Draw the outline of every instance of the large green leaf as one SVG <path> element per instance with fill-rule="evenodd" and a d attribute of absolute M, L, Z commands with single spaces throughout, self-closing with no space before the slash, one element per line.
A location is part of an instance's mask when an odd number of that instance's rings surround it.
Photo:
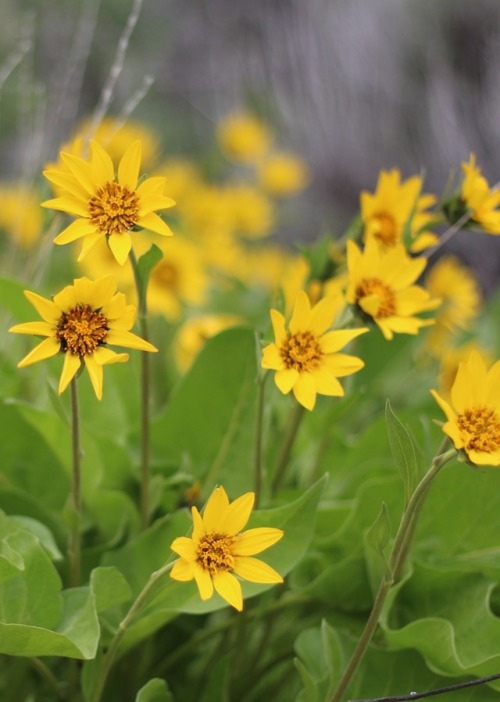
<path fill-rule="evenodd" d="M 95 604 L 95 595 L 91 587 L 82 587 L 62 592 L 60 578 L 45 549 L 34 535 L 14 519 L 3 516 L 0 520 L 0 542 L 6 541 L 10 549 L 10 563 L 21 566 L 0 584 L 0 653 L 16 656 L 63 656 L 73 658 L 92 658 L 95 654 L 99 637 L 99 629 Z M 12 558 L 12 552 L 18 553 L 18 563 Z"/>
<path fill-rule="evenodd" d="M 165 681 L 158 678 L 154 678 L 141 688 L 141 689 L 137 694 L 135 702 L 173 702 L 173 697 Z"/>
<path fill-rule="evenodd" d="M 250 483 L 253 457 L 253 432 L 256 396 L 257 359 L 255 335 L 250 329 L 234 328 L 225 331 L 208 341 L 193 365 L 176 390 L 164 412 L 152 424 L 152 439 L 155 453 L 162 458 L 163 464 L 187 464 L 194 475 L 202 479 L 206 486 L 206 497 L 217 482 L 223 482 L 229 492 L 241 492 L 251 487 Z"/>

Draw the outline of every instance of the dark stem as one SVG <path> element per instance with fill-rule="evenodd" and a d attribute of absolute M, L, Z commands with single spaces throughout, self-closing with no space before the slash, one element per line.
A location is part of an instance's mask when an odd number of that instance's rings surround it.
<path fill-rule="evenodd" d="M 412 692 L 406 695 L 396 696 L 388 696 L 376 698 L 370 698 L 359 700 L 353 700 L 350 702 L 404 702 L 432 697 L 450 692 L 484 684 L 495 680 L 500 679 L 500 673 L 486 677 L 462 683 L 459 683 L 444 687 L 420 693 Z"/>
<path fill-rule="evenodd" d="M 80 423 L 77 379 L 73 378 L 70 385 L 71 403 L 72 458 L 72 498 L 74 510 L 74 523 L 71 531 L 69 543 L 70 583 L 71 587 L 79 587 L 81 578 L 81 490 L 81 457 L 80 434 Z"/>

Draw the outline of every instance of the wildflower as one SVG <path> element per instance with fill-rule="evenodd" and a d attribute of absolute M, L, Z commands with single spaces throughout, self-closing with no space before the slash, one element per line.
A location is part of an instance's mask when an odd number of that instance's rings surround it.
<path fill-rule="evenodd" d="M 60 196 L 42 203 L 44 207 L 64 211 L 78 218 L 54 239 L 56 244 L 65 244 L 84 238 L 80 259 L 101 239 L 106 238 L 117 261 L 123 266 L 132 247 L 130 232 L 137 228 L 147 229 L 163 236 L 169 236 L 173 233 L 155 212 L 175 205 L 174 201 L 163 195 L 165 178 L 149 178 L 138 184 L 141 155 L 141 141 L 136 141 L 131 144 L 120 161 L 116 178 L 112 160 L 106 151 L 96 142 L 92 140 L 90 162 L 66 153 L 61 153 L 61 158 L 69 172 L 61 170 L 44 171 L 45 177 L 59 189 Z"/>
<path fill-rule="evenodd" d="M 461 165 L 465 175 L 461 188 L 460 196 L 466 208 L 471 211 L 470 219 L 482 227 L 484 231 L 491 234 L 500 234 L 500 190 L 491 190 L 487 181 L 481 173 L 480 168 L 476 166 L 475 155 L 471 154 L 468 162 Z"/>
<path fill-rule="evenodd" d="M 310 177 L 308 168 L 304 162 L 294 154 L 285 152 L 277 152 L 269 156 L 259 165 L 258 172 L 258 179 L 260 184 L 263 189 L 273 195 L 280 197 L 287 197 L 292 196 L 300 192 L 307 186 Z"/>
<path fill-rule="evenodd" d="M 34 191 L 21 184 L 0 186 L 0 198 L 1 202 L 0 215 L 0 229 L 5 230 L 12 240 L 24 248 L 32 247 L 38 240 L 42 227 L 41 213 L 38 199 Z"/>
<path fill-rule="evenodd" d="M 241 236 L 253 239 L 257 239 L 268 236 L 271 232 L 275 217 L 273 205 L 266 195 L 250 185 L 236 184 L 225 188 L 224 192 L 232 229 Z"/>
<path fill-rule="evenodd" d="M 338 311 L 338 302 L 343 303 L 341 298 L 328 297 L 321 300 L 312 307 L 305 291 L 300 291 L 296 299 L 288 331 L 285 327 L 285 319 L 281 313 L 276 310 L 271 310 L 271 317 L 276 341 L 263 348 L 262 368 L 275 370 L 275 383 L 282 393 L 287 394 L 293 390 L 294 396 L 301 405 L 310 410 L 314 408 L 317 394 L 332 396 L 344 396 L 344 391 L 337 378 L 355 373 L 364 366 L 363 361 L 353 356 L 338 353 L 346 344 L 356 337 L 368 331 L 367 328 L 328 331 Z"/>
<path fill-rule="evenodd" d="M 461 362 L 451 390 L 450 402 L 445 401 L 435 390 L 431 390 L 432 395 L 445 414 L 448 420 L 442 427 L 445 434 L 451 438 L 456 449 L 464 451 L 470 462 L 476 465 L 500 466 L 500 361 L 498 361 L 488 370 L 479 352 L 472 352 L 466 362 Z"/>
<path fill-rule="evenodd" d="M 251 114 L 244 112 L 234 112 L 223 119 L 219 124 L 217 132 L 218 140 L 222 149 L 228 157 L 237 162 L 249 163 L 256 162 L 267 152 L 271 139 L 270 133 L 265 125 Z"/>
<path fill-rule="evenodd" d="M 135 307 L 127 304 L 123 293 L 116 293 L 116 282 L 111 276 L 94 281 L 84 277 L 75 280 L 73 285 L 67 286 L 50 300 L 30 291 L 25 291 L 25 295 L 44 320 L 15 325 L 9 330 L 15 333 L 30 334 L 47 337 L 20 361 L 18 367 L 22 368 L 60 353 L 64 353 L 64 362 L 59 384 L 59 394 L 64 391 L 84 363 L 98 399 L 102 398 L 103 374 L 103 365 L 128 361 L 128 354 L 113 352 L 108 345 L 113 345 L 154 352 L 158 349 L 129 331 L 133 326 L 135 315 Z"/>
<path fill-rule="evenodd" d="M 346 299 L 348 303 L 356 306 L 375 321 L 380 328 L 386 339 L 391 340 L 395 333 L 417 334 L 420 328 L 433 324 L 435 320 L 418 318 L 415 315 L 421 312 L 434 309 L 440 304 L 440 300 L 432 298 L 429 292 L 418 286 L 413 284 L 424 270 L 427 262 L 425 258 L 410 258 L 402 244 L 386 251 L 381 250 L 374 240 L 367 242 L 363 253 L 353 241 L 347 242 L 347 262 L 349 277 L 346 292 Z"/>
<path fill-rule="evenodd" d="M 456 257 L 450 255 L 441 257 L 426 276 L 425 287 L 433 297 L 440 298 L 442 302 L 440 309 L 436 316 L 436 325 L 431 329 L 427 340 L 427 344 L 432 352 L 440 356 L 444 346 L 448 344 L 451 337 L 461 329 L 467 329 L 479 313 L 481 304 L 481 294 L 477 280 L 471 269 L 461 263 Z"/>
<path fill-rule="evenodd" d="M 252 492 L 247 493 L 230 503 L 224 488 L 219 485 L 212 493 L 206 505 L 202 517 L 194 505 L 191 510 L 193 519 L 193 532 L 191 537 L 178 537 L 171 543 L 171 549 L 181 557 L 173 566 L 170 577 L 179 581 L 195 580 L 202 600 L 207 600 L 212 597 L 214 590 L 231 605 L 239 611 L 243 610 L 243 600 L 241 586 L 237 577 L 256 583 L 280 583 L 284 580 L 276 571 L 264 562 L 253 557 L 282 539 L 283 531 L 279 529 L 262 527 L 242 531 L 247 523 L 253 507 L 255 496 Z"/>
<path fill-rule="evenodd" d="M 478 353 L 481 357 L 485 365 L 491 366 L 493 362 L 493 358 L 489 352 L 485 349 L 480 347 L 475 341 L 471 341 L 461 346 L 455 347 L 448 346 L 442 349 L 440 356 L 439 383 L 439 393 L 448 401 L 450 397 L 452 387 L 455 380 L 460 363 L 468 360 L 472 352 Z"/>
<path fill-rule="evenodd" d="M 411 234 L 413 239 L 412 250 L 420 250 L 435 243 L 437 237 L 424 230 L 434 216 L 426 210 L 436 202 L 433 195 L 420 195 L 422 187 L 422 178 L 418 176 L 411 177 L 402 183 L 399 170 L 394 169 L 390 171 L 381 171 L 379 177 L 375 193 L 362 191 L 360 201 L 365 243 L 374 238 L 381 247 L 389 248 L 402 243 L 405 228 L 410 221 Z"/>

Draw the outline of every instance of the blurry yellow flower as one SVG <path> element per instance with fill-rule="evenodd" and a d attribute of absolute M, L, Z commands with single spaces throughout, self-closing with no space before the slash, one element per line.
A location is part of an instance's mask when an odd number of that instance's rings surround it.
<path fill-rule="evenodd" d="M 308 184 L 310 177 L 309 170 L 305 162 L 294 154 L 285 152 L 275 152 L 269 156 L 259 164 L 257 174 L 259 183 L 261 187 L 272 195 L 280 197 L 286 197 L 295 195 L 304 189 Z"/>
<path fill-rule="evenodd" d="M 286 331 L 286 320 L 281 313 L 272 308 L 271 313 L 275 342 L 270 344 L 263 349 L 262 368 L 275 370 L 275 383 L 281 392 L 287 394 L 292 390 L 298 402 L 307 409 L 313 410 L 317 394 L 332 396 L 344 396 L 344 391 L 337 378 L 353 374 L 364 366 L 364 362 L 356 357 L 338 353 L 348 342 L 369 330 L 365 328 L 328 331 L 338 311 L 338 306 L 342 304 L 342 299 L 324 298 L 312 307 L 306 293 L 301 291 L 297 296 L 292 316 Z"/>
<path fill-rule="evenodd" d="M 197 355 L 201 350 L 207 340 L 225 329 L 242 323 L 241 319 L 235 315 L 223 314 L 209 314 L 201 316 L 194 317 L 185 321 L 177 334 L 174 344 L 174 353 L 177 365 L 181 371 L 186 371 L 190 366 Z"/>
<path fill-rule="evenodd" d="M 189 240 L 180 236 L 176 236 L 166 242 L 160 241 L 155 242 L 163 252 L 164 256 L 151 271 L 147 293 L 147 303 L 149 311 L 161 314 L 171 321 L 177 320 L 182 312 L 183 305 L 200 305 L 205 301 L 209 280 L 201 248 Z M 150 248 L 142 239 L 136 250 L 138 254 L 145 252 Z"/>
<path fill-rule="evenodd" d="M 374 240 L 368 240 L 363 253 L 353 241 L 347 241 L 347 262 L 349 278 L 346 294 L 346 299 L 349 304 L 356 305 L 367 315 L 371 317 L 380 328 L 386 339 L 392 340 L 394 333 L 417 334 L 420 328 L 433 324 L 434 320 L 415 317 L 418 313 L 434 309 L 440 304 L 440 300 L 433 299 L 428 291 L 419 286 L 413 284 L 423 272 L 427 262 L 425 258 L 410 258 L 402 244 L 383 251 Z"/>
<path fill-rule="evenodd" d="M 486 179 L 482 176 L 480 168 L 476 166 L 475 155 L 471 153 L 469 162 L 461 164 L 465 175 L 461 189 L 461 198 L 467 208 L 471 210 L 471 220 L 479 224 L 484 231 L 491 234 L 500 234 L 500 190 L 491 190 Z"/>
<path fill-rule="evenodd" d="M 435 390 L 430 391 L 445 414 L 448 420 L 443 426 L 443 432 L 451 438 L 456 449 L 465 451 L 470 462 L 477 465 L 500 466 L 500 361 L 498 361 L 488 370 L 479 353 L 473 352 L 467 361 L 460 363 L 456 378 L 451 389 L 451 399 L 450 403 L 441 398 Z"/>
<path fill-rule="evenodd" d="M 281 539 L 284 533 L 281 529 L 261 527 L 243 531 L 249 519 L 254 503 L 255 495 L 251 492 L 245 494 L 230 503 L 224 488 L 219 486 L 213 492 L 207 502 L 202 516 L 194 505 L 191 510 L 193 521 L 193 532 L 191 537 L 178 537 L 171 543 L 171 549 L 181 557 L 176 561 L 170 574 L 173 579 L 180 581 L 188 581 L 195 580 L 202 600 L 209 600 L 215 591 L 239 612 L 243 609 L 243 597 L 239 578 L 255 583 L 272 584 L 283 582 L 283 578 L 272 568 L 264 562 L 253 557 L 273 545 Z"/>
<path fill-rule="evenodd" d="M 81 122 L 76 131 L 68 142 L 61 147 L 61 152 L 86 159 L 90 140 L 93 139 L 103 146 L 115 165 L 118 164 L 132 142 L 141 141 L 142 151 L 142 167 L 149 170 L 156 162 L 160 146 L 158 138 L 148 125 L 141 122 L 130 120 L 120 125 L 121 119 L 117 117 L 107 116 L 101 121 L 94 132 L 91 132 L 92 124 L 92 119 L 88 118 Z M 61 158 L 57 163 L 47 164 L 46 169 L 68 170 Z"/>
<path fill-rule="evenodd" d="M 433 215 L 425 210 L 435 203 L 435 197 L 428 195 L 420 196 L 422 185 L 422 178 L 418 176 L 411 177 L 402 183 L 399 170 L 395 169 L 380 172 L 375 193 L 363 191 L 360 198 L 361 212 L 364 230 L 364 242 L 374 239 L 381 246 L 389 248 L 403 243 L 403 232 L 413 212 L 414 216 L 411 225 L 411 232 L 416 238 L 411 247 L 415 250 L 420 250 L 436 242 L 437 238 L 426 231 L 422 231 L 432 219 Z"/>
<path fill-rule="evenodd" d="M 270 132 L 264 124 L 249 113 L 241 112 L 235 112 L 225 117 L 218 125 L 217 134 L 221 148 L 228 157 L 237 162 L 251 163 L 260 159 L 268 150 L 271 140 Z"/>
<path fill-rule="evenodd" d="M 163 195 L 164 178 L 149 178 L 138 184 L 141 156 L 141 143 L 137 141 L 131 144 L 119 163 L 117 179 L 111 158 L 97 142 L 91 141 L 91 160 L 87 161 L 61 152 L 61 158 L 70 172 L 50 170 L 44 172 L 45 177 L 66 193 L 41 204 L 45 207 L 66 212 L 78 218 L 54 239 L 56 244 L 66 244 L 84 238 L 80 259 L 101 239 L 106 238 L 117 261 L 123 266 L 132 247 L 130 232 L 137 228 L 143 228 L 168 237 L 173 233 L 155 211 L 173 207 L 175 201 Z"/>
<path fill-rule="evenodd" d="M 178 207 L 182 207 L 184 203 L 188 204 L 188 200 L 191 196 L 196 198 L 196 191 L 202 186 L 200 174 L 195 164 L 187 159 L 175 158 L 167 161 L 163 163 L 155 170 L 154 174 L 165 178 L 166 186 L 170 196 L 174 199 Z"/>
<path fill-rule="evenodd" d="M 272 228 L 274 224 L 274 209 L 273 205 L 267 196 L 252 186 L 244 184 L 226 186 L 224 193 L 233 231 L 241 236 L 254 239 L 265 237 L 272 233 Z"/>
<path fill-rule="evenodd" d="M 24 248 L 28 248 L 34 245 L 39 238 L 42 226 L 42 220 L 39 199 L 35 193 L 28 187 L 20 185 L 0 185 L 0 229 L 5 230 L 12 240 Z"/>
<path fill-rule="evenodd" d="M 201 184 L 182 204 L 179 211 L 185 231 L 190 236 L 210 240 L 232 234 L 232 214 L 222 188 L 214 185 L 207 185 Z"/>
<path fill-rule="evenodd" d="M 471 269 L 464 265 L 455 257 L 450 254 L 439 259 L 426 276 L 425 287 L 433 297 L 441 299 L 442 303 L 436 316 L 436 325 L 430 330 L 427 340 L 429 346 L 439 357 L 444 346 L 459 329 L 467 329 L 480 312 L 481 302 L 481 292 L 476 278 Z"/>
<path fill-rule="evenodd" d="M 59 394 L 64 391 L 84 363 L 88 371 L 97 398 L 102 399 L 103 365 L 128 361 L 128 354 L 117 354 L 108 347 L 112 345 L 154 352 L 158 349 L 129 331 L 134 324 L 135 307 L 126 304 L 125 295 L 116 292 L 116 282 L 111 276 L 95 281 L 83 277 L 75 280 L 73 285 L 67 286 L 50 300 L 27 290 L 24 294 L 44 320 L 15 325 L 10 332 L 47 337 L 27 355 L 17 366 L 22 368 L 60 353 L 64 353 L 64 362 L 59 385 Z"/>

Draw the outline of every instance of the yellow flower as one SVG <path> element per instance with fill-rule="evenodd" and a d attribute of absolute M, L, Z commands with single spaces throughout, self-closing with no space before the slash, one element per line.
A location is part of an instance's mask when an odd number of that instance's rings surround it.
<path fill-rule="evenodd" d="M 448 420 L 443 426 L 443 432 L 451 438 L 456 449 L 464 451 L 472 464 L 500 466 L 500 361 L 498 361 L 488 370 L 480 354 L 474 351 L 466 362 L 461 362 L 452 388 L 450 404 L 441 398 L 435 390 L 430 391 L 445 414 Z"/>
<path fill-rule="evenodd" d="M 365 328 L 328 331 L 338 311 L 338 306 L 343 304 L 342 298 L 328 297 L 321 300 L 312 307 L 306 293 L 302 291 L 297 295 L 292 316 L 287 329 L 285 319 L 281 313 L 272 308 L 271 317 L 276 341 L 263 348 L 262 368 L 275 370 L 275 383 L 282 393 L 287 394 L 292 390 L 297 401 L 307 409 L 313 410 L 317 394 L 332 396 L 344 396 L 344 391 L 337 378 L 352 374 L 360 370 L 364 365 L 363 361 L 353 356 L 338 353 L 348 342 L 369 330 Z"/>
<path fill-rule="evenodd" d="M 271 139 L 270 133 L 265 125 L 255 117 L 245 112 L 234 112 L 225 117 L 218 125 L 217 135 L 221 147 L 228 157 L 237 162 L 251 163 L 258 160 L 267 152 Z"/>
<path fill-rule="evenodd" d="M 361 212 L 364 230 L 364 241 L 376 240 L 379 245 L 388 248 L 402 243 L 404 230 L 413 213 L 411 224 L 411 234 L 415 240 L 412 245 L 412 250 L 419 251 L 436 242 L 437 237 L 424 230 L 434 216 L 425 210 L 435 203 L 435 198 L 430 195 L 420 195 L 422 187 L 422 178 L 418 176 L 411 177 L 402 183 L 399 170 L 395 169 L 380 172 L 375 193 L 363 191 L 360 198 Z"/>
<path fill-rule="evenodd" d="M 461 188 L 461 198 L 467 208 L 471 210 L 471 219 L 482 227 L 483 230 L 491 234 L 500 234 L 500 190 L 491 190 L 486 179 L 481 174 L 480 168 L 476 166 L 475 155 L 471 154 L 468 163 L 461 164 L 465 175 Z"/>
<path fill-rule="evenodd" d="M 258 179 L 261 187 L 271 194 L 280 197 L 287 197 L 295 195 L 304 189 L 308 184 L 310 177 L 307 165 L 298 157 L 294 154 L 285 152 L 277 152 L 267 157 L 258 167 Z"/>
<path fill-rule="evenodd" d="M 214 314 L 194 317 L 189 319 L 183 324 L 178 333 L 174 342 L 174 353 L 177 365 L 181 371 L 186 371 L 202 348 L 207 340 L 225 329 L 242 323 L 241 319 L 233 315 L 225 314 Z"/>
<path fill-rule="evenodd" d="M 42 227 L 42 221 L 39 200 L 34 191 L 25 186 L 20 185 L 8 185 L 0 186 L 0 228 L 5 230 L 12 240 L 24 248 L 28 248 L 34 245 L 39 238 Z"/>
<path fill-rule="evenodd" d="M 65 244 L 84 238 L 80 259 L 99 241 L 106 238 L 117 261 L 123 266 L 132 247 L 130 232 L 137 228 L 143 228 L 168 237 L 173 233 L 155 212 L 175 205 L 174 201 L 163 195 L 165 178 L 149 178 L 138 184 L 141 156 L 141 141 L 136 141 L 131 144 L 120 161 L 116 178 L 112 160 L 106 151 L 97 142 L 91 141 L 91 158 L 89 162 L 69 154 L 61 153 L 61 158 L 69 171 L 49 170 L 43 172 L 46 178 L 65 194 L 42 203 L 44 207 L 63 211 L 79 218 L 56 237 L 55 244 Z"/>
<path fill-rule="evenodd" d="M 135 317 L 135 307 L 126 304 L 125 295 L 116 292 L 116 282 L 111 276 L 94 281 L 84 277 L 75 280 L 73 285 L 67 286 L 50 300 L 30 291 L 25 291 L 25 295 L 44 320 L 15 325 L 9 330 L 14 333 L 31 334 L 46 338 L 28 354 L 17 366 L 22 368 L 60 353 L 64 353 L 64 362 L 59 385 L 59 393 L 63 392 L 77 373 L 83 362 L 88 371 L 97 398 L 102 399 L 103 365 L 128 361 L 128 354 L 118 354 L 110 349 L 109 344 L 152 352 L 157 350 L 154 346 L 129 331 L 133 325 Z"/>
<path fill-rule="evenodd" d="M 181 557 L 175 562 L 170 576 L 177 581 L 188 581 L 195 580 L 202 600 L 209 600 L 215 591 L 239 612 L 244 608 L 241 586 L 237 577 L 256 583 L 271 584 L 283 582 L 282 576 L 264 562 L 253 557 L 282 539 L 283 531 L 279 529 L 262 527 L 242 531 L 248 522 L 254 503 L 255 495 L 251 492 L 245 494 L 230 503 L 223 487 L 219 486 L 213 492 L 207 502 L 202 517 L 194 505 L 191 510 L 193 519 L 193 532 L 191 537 L 178 537 L 171 543 L 171 549 Z"/>
<path fill-rule="evenodd" d="M 436 318 L 436 324 L 430 331 L 427 340 L 427 345 L 437 356 L 441 355 L 443 347 L 459 329 L 467 329 L 472 321 L 478 316 L 481 304 L 481 292 L 477 281 L 471 269 L 464 265 L 454 256 L 448 255 L 439 259 L 426 276 L 425 286 L 432 296 L 441 299 L 442 303 Z"/>
<path fill-rule="evenodd" d="M 448 346 L 441 349 L 440 360 L 439 383 L 439 392 L 447 400 L 449 399 L 452 387 L 456 377 L 458 369 L 460 363 L 468 360 L 472 352 L 478 353 L 481 357 L 485 365 L 491 366 L 494 360 L 487 351 L 483 349 L 473 340 L 463 345 L 455 348 Z"/>
<path fill-rule="evenodd" d="M 246 238 L 256 239 L 268 236 L 271 232 L 274 221 L 274 210 L 273 205 L 267 196 L 252 186 L 244 184 L 237 184 L 225 188 L 224 195 L 230 218 L 231 227 L 238 234 Z"/>
<path fill-rule="evenodd" d="M 402 245 L 383 251 L 374 240 L 369 240 L 363 253 L 353 241 L 347 241 L 347 262 L 349 278 L 346 293 L 346 299 L 349 304 L 356 305 L 367 315 L 372 318 L 380 328 L 386 339 L 392 339 L 394 333 L 417 334 L 420 328 L 433 324 L 434 320 L 415 317 L 418 313 L 436 308 L 440 304 L 440 300 L 432 298 L 429 292 L 414 284 L 423 271 L 427 262 L 425 258 L 410 258 Z"/>

